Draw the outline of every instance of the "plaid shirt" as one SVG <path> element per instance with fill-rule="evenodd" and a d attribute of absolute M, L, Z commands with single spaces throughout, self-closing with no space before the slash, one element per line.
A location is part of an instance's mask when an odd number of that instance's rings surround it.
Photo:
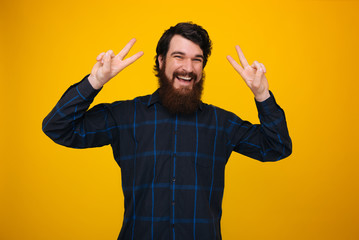
<path fill-rule="evenodd" d="M 222 200 L 224 187 L 225 166 L 230 155 L 234 151 L 261 161 L 276 161 L 291 155 L 291 140 L 288 134 L 284 112 L 276 103 L 273 95 L 264 102 L 256 102 L 261 124 L 254 125 L 241 119 L 234 114 L 203 102 L 197 111 L 190 115 L 172 115 L 162 105 L 157 91 L 151 95 L 136 98 L 129 101 L 120 101 L 109 104 L 100 104 L 87 111 L 91 103 L 98 92 L 91 87 L 86 76 L 81 82 L 70 87 L 64 94 L 55 107 L 43 121 L 43 131 L 55 142 L 68 147 L 81 148 L 96 147 L 111 144 L 115 160 L 121 168 L 122 184 L 125 200 L 125 209 L 122 229 L 118 238 L 122 240 L 137 239 L 178 239 L 182 240 L 193 239 L 221 239 L 221 230 L 220 225 Z"/>

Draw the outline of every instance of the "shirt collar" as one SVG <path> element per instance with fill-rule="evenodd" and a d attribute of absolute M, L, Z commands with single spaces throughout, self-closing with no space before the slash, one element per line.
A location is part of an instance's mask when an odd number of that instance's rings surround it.
<path fill-rule="evenodd" d="M 161 103 L 161 101 L 159 95 L 159 89 L 157 89 L 150 97 L 149 102 L 148 100 L 147 106 L 148 108 L 155 104 L 156 103 Z M 203 111 L 203 102 L 201 101 L 199 106 L 199 110 Z"/>

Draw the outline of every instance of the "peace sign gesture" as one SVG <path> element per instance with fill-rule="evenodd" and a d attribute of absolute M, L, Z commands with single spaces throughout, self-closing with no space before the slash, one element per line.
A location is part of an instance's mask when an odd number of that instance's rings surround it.
<path fill-rule="evenodd" d="M 131 64 L 143 55 L 143 52 L 141 51 L 126 59 L 124 59 L 134 44 L 136 40 L 134 37 L 126 45 L 116 56 L 112 50 L 99 54 L 97 58 L 96 57 L 97 62 L 94 66 L 89 77 L 88 78 L 90 83 L 94 89 L 99 89 L 112 78 L 129 65 Z"/>
<path fill-rule="evenodd" d="M 232 57 L 228 55 L 227 58 L 230 63 L 233 67 L 241 76 L 247 85 L 251 90 L 255 96 L 256 100 L 260 102 L 264 101 L 270 96 L 268 82 L 264 74 L 266 70 L 263 64 L 256 61 L 250 66 L 247 61 L 240 47 L 238 45 L 235 47 L 237 52 L 241 65 L 236 62 Z"/>

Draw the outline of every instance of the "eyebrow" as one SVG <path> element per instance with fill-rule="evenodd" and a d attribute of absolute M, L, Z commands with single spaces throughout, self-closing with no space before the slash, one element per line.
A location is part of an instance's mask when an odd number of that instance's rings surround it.
<path fill-rule="evenodd" d="M 186 54 L 180 51 L 175 51 L 171 53 L 171 56 L 178 54 L 180 55 L 184 55 Z M 199 58 L 197 57 L 204 59 L 204 56 L 200 54 L 195 55 L 196 58 Z"/>

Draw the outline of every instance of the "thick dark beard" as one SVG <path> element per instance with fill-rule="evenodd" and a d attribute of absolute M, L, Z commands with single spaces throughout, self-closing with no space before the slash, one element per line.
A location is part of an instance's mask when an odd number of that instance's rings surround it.
<path fill-rule="evenodd" d="M 164 107 L 168 109 L 170 113 L 175 114 L 190 114 L 196 112 L 201 102 L 201 96 L 202 96 L 204 77 L 204 71 L 202 75 L 202 79 L 198 82 L 194 84 L 192 89 L 187 88 L 175 89 L 173 86 L 175 75 L 171 77 L 173 78 L 169 80 L 165 74 L 165 63 L 158 73 L 159 87 L 159 95 L 162 103 Z M 195 79 L 191 81 L 196 81 Z"/>

